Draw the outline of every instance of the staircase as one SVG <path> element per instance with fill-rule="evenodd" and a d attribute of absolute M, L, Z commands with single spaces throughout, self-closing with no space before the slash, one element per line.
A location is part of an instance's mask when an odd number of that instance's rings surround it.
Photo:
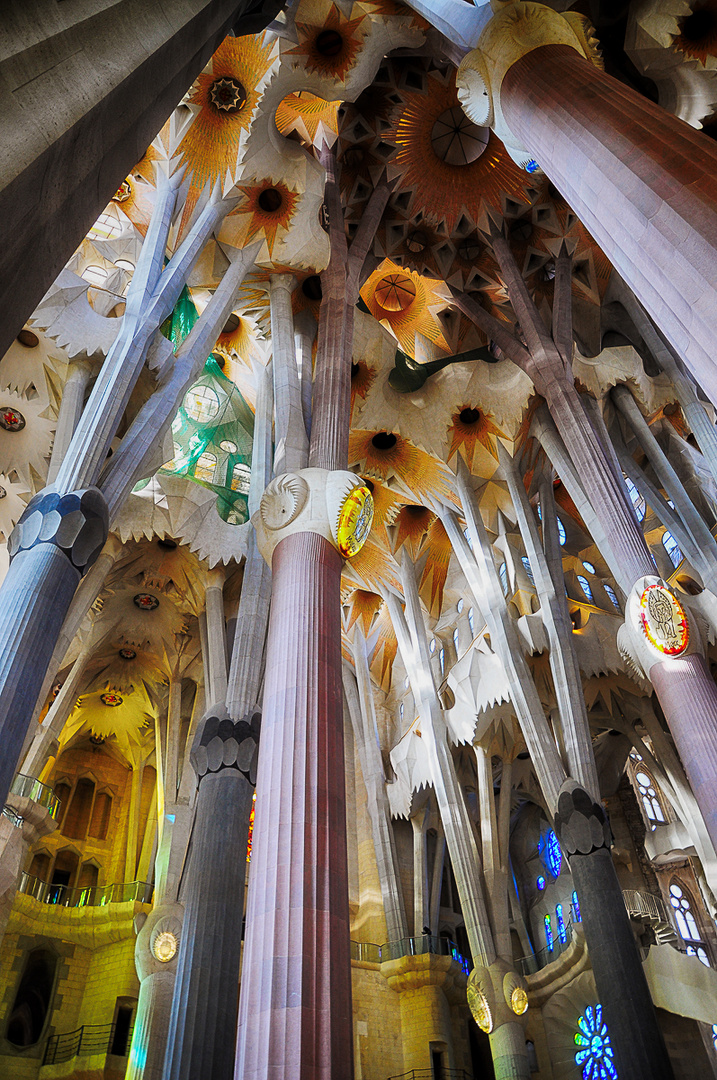
<path fill-rule="evenodd" d="M 633 890 L 623 890 L 623 896 L 627 912 L 630 918 L 649 926 L 653 929 L 657 945 L 671 945 L 672 947 L 683 948 L 683 944 L 673 925 L 669 908 L 661 897 L 653 894 L 640 892 Z"/>

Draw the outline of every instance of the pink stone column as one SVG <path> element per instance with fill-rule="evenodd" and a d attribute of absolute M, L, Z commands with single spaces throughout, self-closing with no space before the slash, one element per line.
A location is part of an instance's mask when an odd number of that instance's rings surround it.
<path fill-rule="evenodd" d="M 715 785 L 717 768 L 717 688 L 703 657 L 698 654 L 685 657 L 666 660 L 653 666 L 650 672 L 650 678 L 659 700 L 713 844 L 717 849 L 717 789 Z"/>
<path fill-rule="evenodd" d="M 267 643 L 266 671 L 246 938 L 243 967 L 235 1077 L 239 1080 L 348 1080 L 353 1076 L 351 986 L 343 750 L 343 709 L 341 675 L 340 581 L 342 560 L 332 545 L 318 534 L 304 532 L 290 535 L 275 548 L 272 565 L 272 604 Z"/>
<path fill-rule="evenodd" d="M 548 44 L 526 54 L 507 71 L 499 93 L 505 120 L 518 141 L 526 147 L 563 195 L 709 395 L 717 403 L 717 367 L 713 359 L 717 328 L 717 146 L 707 137 L 594 66 L 571 47 Z"/>

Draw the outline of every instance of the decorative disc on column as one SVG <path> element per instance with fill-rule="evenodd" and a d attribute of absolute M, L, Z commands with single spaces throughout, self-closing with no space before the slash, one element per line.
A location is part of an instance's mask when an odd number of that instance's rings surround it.
<path fill-rule="evenodd" d="M 363 546 L 370 532 L 374 514 L 374 504 L 372 495 L 368 488 L 364 485 L 355 488 L 346 498 L 340 510 L 337 528 L 337 545 L 340 552 L 344 557 L 349 558 L 357 554 Z"/>
<path fill-rule="evenodd" d="M 664 654 L 670 656 L 680 655 L 687 647 L 689 642 L 689 627 L 685 612 L 678 600 L 666 587 L 653 583 L 645 588 L 640 599 L 640 621 L 642 629 L 650 644 Z"/>
<path fill-rule="evenodd" d="M 490 1005 L 487 997 L 485 993 L 475 982 L 472 974 L 469 980 L 467 988 L 467 998 L 470 1009 L 474 1019 L 478 1026 L 486 1033 L 490 1033 L 493 1027 L 493 1020 Z"/>
<path fill-rule="evenodd" d="M 27 425 L 23 414 L 13 408 L 5 406 L 0 408 L 0 427 L 8 431 L 14 432 L 22 430 Z"/>

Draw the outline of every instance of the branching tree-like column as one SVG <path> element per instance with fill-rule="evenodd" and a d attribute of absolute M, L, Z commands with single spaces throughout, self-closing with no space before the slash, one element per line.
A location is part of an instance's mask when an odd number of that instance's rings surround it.
<path fill-rule="evenodd" d="M 259 546 L 272 566 L 272 601 L 267 643 L 261 743 L 235 1074 L 238 1080 L 280 1080 L 281 1076 L 311 1080 L 349 1080 L 353 1073 L 347 857 L 346 852 L 340 604 L 341 556 L 337 547 L 336 524 L 346 497 L 361 484 L 346 468 L 350 410 L 350 381 L 354 311 L 361 268 L 390 193 L 385 183 L 375 190 L 349 252 L 332 154 L 325 150 L 321 159 L 327 170 L 326 199 L 329 210 L 331 258 L 322 276 L 322 299 L 314 388 L 309 469 L 278 475 L 266 489 L 257 518 Z"/>
<path fill-rule="evenodd" d="M 653 561 L 629 498 L 607 432 L 594 411 L 586 408 L 576 388 L 572 371 L 571 292 L 570 256 L 565 244 L 557 258 L 552 333 L 548 330 L 530 295 L 501 228 L 493 221 L 489 225 L 492 246 L 525 340 L 526 346 L 473 299 L 462 295 L 455 297 L 457 306 L 496 341 L 501 350 L 528 374 L 545 401 L 578 476 L 584 486 L 606 542 L 621 585 L 628 596 L 626 619 L 618 644 L 638 670 L 653 682 L 713 842 L 717 847 L 717 800 L 714 795 L 717 780 L 717 689 L 707 667 L 699 628 L 658 578 Z M 650 587 L 660 588 L 663 601 L 672 608 L 673 636 L 662 641 L 657 630 L 647 630 L 642 614 L 654 623 L 648 604 Z M 657 592 L 649 604 L 659 602 Z M 686 633 L 677 625 L 684 621 Z"/>
<path fill-rule="evenodd" d="M 489 542 L 466 465 L 460 460 L 457 484 L 471 539 L 472 552 L 452 512 L 444 508 L 440 514 L 473 594 L 489 628 L 492 645 L 509 673 L 511 696 L 546 802 L 555 816 L 555 827 L 571 866 L 577 858 L 575 877 L 588 947 L 597 950 L 592 962 L 598 991 L 609 1023 L 620 1076 L 635 1080 L 671 1080 L 672 1072 L 609 850 L 609 833 L 601 806 L 585 787 L 594 785 L 595 765 L 585 756 L 590 734 L 580 726 L 587 723 L 584 710 L 569 698 L 582 689 L 561 672 L 561 665 L 552 664 L 556 677 L 564 680 L 558 697 L 563 737 L 571 748 L 568 757 L 580 780 L 568 777 L 538 700 L 538 710 L 530 704 L 538 696 L 519 644 L 511 645 L 516 630 L 505 603 Z M 555 587 L 550 570 L 550 538 L 548 534 L 547 559 L 534 544 L 532 552 L 544 590 L 540 601 L 549 605 Z M 559 611 L 552 611 L 551 649 L 562 648 Z M 616 929 L 606 934 L 605 911 Z M 519 504 L 524 529 L 526 525 L 525 507 Z"/>
<path fill-rule="evenodd" d="M 169 426 L 179 400 L 204 363 L 222 325 L 218 320 L 227 313 L 246 269 L 243 252 L 236 254 L 211 302 L 176 355 L 158 329 L 174 307 L 189 272 L 209 236 L 233 204 L 216 190 L 166 267 L 163 261 L 182 172 L 168 178 L 158 169 L 155 207 L 129 290 L 123 322 L 93 388 L 53 484 L 33 497 L 9 540 L 10 568 L 0 588 L 0 743 L 0 802 L 4 802 L 60 631 L 81 577 L 100 554 L 112 520 Z M 140 410 L 117 453 L 104 471 L 107 453 L 151 348 L 165 356 L 157 390 Z"/>

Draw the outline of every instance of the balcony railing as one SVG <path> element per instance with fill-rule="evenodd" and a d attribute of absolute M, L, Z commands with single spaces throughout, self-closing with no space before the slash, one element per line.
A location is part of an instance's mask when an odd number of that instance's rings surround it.
<path fill-rule="evenodd" d="M 117 1030 L 115 1023 L 107 1025 L 86 1025 L 73 1032 L 51 1036 L 47 1042 L 43 1059 L 43 1066 L 65 1063 L 80 1055 L 84 1056 L 106 1054 L 113 1054 L 120 1057 L 127 1056 L 132 1036 L 133 1029 Z"/>
<path fill-rule="evenodd" d="M 10 793 L 18 796 L 25 797 L 48 809 L 52 818 L 56 819 L 60 805 L 60 801 L 54 793 L 52 788 L 36 779 L 19 773 L 14 779 L 10 789 Z"/>
<path fill-rule="evenodd" d="M 558 958 L 571 944 L 573 933 L 573 924 L 569 921 L 565 927 L 564 940 L 556 935 L 551 949 L 547 946 L 535 953 L 516 960 L 516 968 L 525 976 L 534 974 Z"/>
<path fill-rule="evenodd" d="M 23 872 L 18 891 L 31 896 L 40 902 L 55 906 L 70 907 L 102 906 L 112 903 L 122 903 L 133 901 L 144 903 L 151 903 L 154 886 L 150 883 L 137 881 L 130 883 L 113 884 L 102 886 L 90 886 L 82 888 L 71 888 L 65 885 L 51 884 Z"/>
<path fill-rule="evenodd" d="M 430 954 L 450 956 L 459 964 L 466 975 L 470 974 L 471 964 L 460 952 L 454 942 L 449 939 L 430 935 L 414 937 L 408 937 L 380 945 L 372 943 L 351 942 L 351 959 L 362 962 L 380 963 L 401 958 L 405 956 Z"/>
<path fill-rule="evenodd" d="M 2 814 L 8 818 L 15 827 L 21 828 L 23 824 L 23 820 L 10 806 L 6 805 L 2 808 Z"/>
<path fill-rule="evenodd" d="M 457 1070 L 436 1066 L 436 1068 L 409 1071 L 402 1074 L 389 1077 L 388 1080 L 471 1080 L 472 1075 L 464 1070 Z"/>

